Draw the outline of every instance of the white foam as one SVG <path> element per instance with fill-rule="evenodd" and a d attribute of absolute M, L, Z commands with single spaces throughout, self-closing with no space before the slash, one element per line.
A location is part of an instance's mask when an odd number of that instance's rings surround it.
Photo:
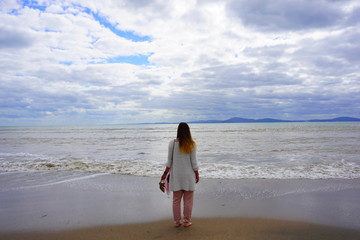
<path fill-rule="evenodd" d="M 352 163 L 347 163 L 343 162 L 327 164 L 321 163 L 304 166 L 280 166 L 276 164 L 259 164 L 241 165 L 219 164 L 213 164 L 211 163 L 202 165 L 202 175 L 209 178 L 234 179 L 262 178 L 269 179 L 319 179 L 340 178 L 349 179 L 360 178 L 360 167 Z"/>
<path fill-rule="evenodd" d="M 214 163 L 200 163 L 200 168 L 201 176 L 205 178 L 234 179 L 259 179 L 263 178 L 268 179 L 321 179 L 338 178 L 351 179 L 360 178 L 360 166 L 343 160 L 335 163 L 313 163 L 308 165 L 302 166 L 287 165 L 283 166 L 277 163 L 248 163 L 244 164 Z M 3 171 L 45 171 L 52 170 L 57 171 L 61 170 L 72 171 L 81 171 L 87 173 L 116 173 L 130 175 L 158 177 L 164 169 L 164 163 L 152 161 L 130 161 L 124 160 L 113 162 L 105 162 L 61 160 L 51 160 L 41 159 L 37 161 L 19 162 L 14 161 L 8 162 L 1 162 L 0 166 Z"/>

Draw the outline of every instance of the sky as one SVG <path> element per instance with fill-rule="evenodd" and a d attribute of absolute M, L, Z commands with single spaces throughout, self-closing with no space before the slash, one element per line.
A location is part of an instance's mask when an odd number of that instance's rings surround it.
<path fill-rule="evenodd" d="M 291 120 L 324 119 L 343 116 L 360 117 L 360 0 L 185 0 L 178 1 L 160 0 L 72 0 L 35 1 L 0 0 L 0 125 L 73 125 L 192 121 L 199 120 L 224 120 L 232 117 L 255 118 L 273 118 Z"/>

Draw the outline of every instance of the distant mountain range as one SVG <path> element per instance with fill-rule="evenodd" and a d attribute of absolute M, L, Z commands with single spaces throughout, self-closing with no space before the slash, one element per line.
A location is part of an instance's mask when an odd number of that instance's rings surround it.
<path fill-rule="evenodd" d="M 256 119 L 251 119 L 235 117 L 225 120 L 216 120 L 192 121 L 188 123 L 267 123 L 288 122 L 359 122 L 360 120 L 359 118 L 345 117 L 341 117 L 330 119 L 323 119 L 303 120 L 283 120 L 270 118 Z"/>
<path fill-rule="evenodd" d="M 284 122 L 282 123 L 291 122 L 360 122 L 360 118 L 346 117 L 341 117 L 330 119 L 322 119 L 302 120 L 283 120 L 270 118 L 256 119 L 240 118 L 238 117 L 234 117 L 226 120 L 206 120 L 190 121 L 187 123 L 279 123 Z M 175 124 L 178 122 L 157 122 L 155 123 L 138 123 L 141 124 Z"/>

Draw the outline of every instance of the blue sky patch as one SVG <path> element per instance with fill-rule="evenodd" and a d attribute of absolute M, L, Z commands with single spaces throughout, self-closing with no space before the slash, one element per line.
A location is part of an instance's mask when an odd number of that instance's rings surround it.
<path fill-rule="evenodd" d="M 132 41 L 137 42 L 151 41 L 151 38 L 148 36 L 141 36 L 136 34 L 132 31 L 123 31 L 118 29 L 105 18 L 101 16 L 100 15 L 99 13 L 95 13 L 90 10 L 91 13 L 96 21 L 97 21 L 102 25 L 110 30 L 115 34 L 121 37 Z"/>
<path fill-rule="evenodd" d="M 19 10 L 17 9 L 13 9 L 9 11 L 8 14 L 17 16 L 20 15 Z"/>
<path fill-rule="evenodd" d="M 62 61 L 58 63 L 64 65 L 69 66 L 73 64 L 73 62 L 69 61 Z"/>
<path fill-rule="evenodd" d="M 28 0 L 24 0 L 23 3 L 22 7 L 23 6 L 24 7 L 28 7 L 33 9 L 37 9 L 41 11 L 45 11 L 47 6 L 43 5 L 41 5 L 37 2 L 39 1 Z"/>
<path fill-rule="evenodd" d="M 109 58 L 105 61 L 108 63 L 127 63 L 135 65 L 149 65 L 148 57 L 151 55 L 134 55 L 132 56 L 120 56 Z"/>

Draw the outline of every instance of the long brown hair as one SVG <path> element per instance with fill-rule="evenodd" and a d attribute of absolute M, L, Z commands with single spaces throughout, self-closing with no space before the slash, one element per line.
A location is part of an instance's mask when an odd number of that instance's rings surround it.
<path fill-rule="evenodd" d="M 177 138 L 179 141 L 179 148 L 182 153 L 188 154 L 195 148 L 196 144 L 191 135 L 190 129 L 187 123 L 183 122 L 181 122 L 178 126 L 177 134 Z"/>

